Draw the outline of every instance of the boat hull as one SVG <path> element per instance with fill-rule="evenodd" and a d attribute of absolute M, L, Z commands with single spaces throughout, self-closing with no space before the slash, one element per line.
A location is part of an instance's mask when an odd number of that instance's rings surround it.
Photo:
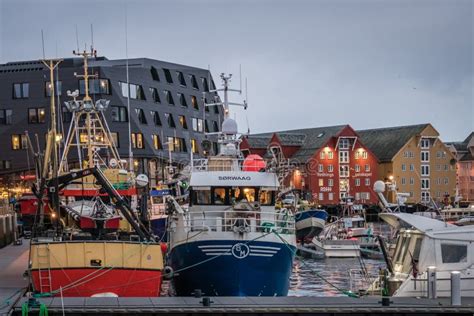
<path fill-rule="evenodd" d="M 295 218 L 296 236 L 297 240 L 311 239 L 314 237 L 319 235 L 324 228 L 325 223 L 328 216 L 327 212 L 323 210 L 307 210 L 295 214 Z"/>
<path fill-rule="evenodd" d="M 40 270 L 31 270 L 31 277 L 35 289 L 42 289 L 40 293 L 49 293 L 51 289 L 55 290 L 54 296 L 61 296 L 61 291 L 57 290 L 64 288 L 62 292 L 62 296 L 69 297 L 86 297 L 106 295 L 110 296 L 127 297 L 156 297 L 160 295 L 161 287 L 161 271 L 153 270 L 111 269 L 107 268 L 102 269 L 96 268 L 78 268 L 74 269 L 69 268 L 65 269 L 50 269 L 50 287 L 47 277 L 47 270 L 41 270 L 42 280 L 42 284 L 40 284 Z"/>
<path fill-rule="evenodd" d="M 175 272 L 173 283 L 177 296 L 191 296 L 196 289 L 200 289 L 205 296 L 287 296 L 290 283 L 290 278 L 295 250 L 294 246 L 276 242 L 247 241 L 243 240 L 206 240 L 186 243 L 176 246 L 170 251 L 171 266 Z"/>

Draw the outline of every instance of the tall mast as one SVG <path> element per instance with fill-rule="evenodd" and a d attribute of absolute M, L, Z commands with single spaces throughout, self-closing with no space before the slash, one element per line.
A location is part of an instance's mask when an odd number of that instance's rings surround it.
<path fill-rule="evenodd" d="M 53 59 L 49 60 L 42 60 L 43 64 L 49 69 L 50 75 L 50 127 L 48 134 L 46 145 L 45 154 L 41 178 L 45 179 L 49 176 L 57 179 L 58 173 L 58 150 L 57 145 L 58 139 L 56 119 L 55 89 L 54 71 L 62 61 L 62 59 Z M 44 208 L 40 207 L 40 226 L 44 225 Z M 53 202 L 52 200 L 53 209 L 56 210 L 59 204 L 58 196 L 56 194 Z M 58 185 L 56 181 L 55 184 L 56 190 Z"/>

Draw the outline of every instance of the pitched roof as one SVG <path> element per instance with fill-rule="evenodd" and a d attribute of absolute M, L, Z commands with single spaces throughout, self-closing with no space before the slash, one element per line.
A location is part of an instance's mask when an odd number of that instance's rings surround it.
<path fill-rule="evenodd" d="M 315 151 L 325 145 L 330 138 L 338 134 L 341 130 L 348 125 L 340 125 L 336 126 L 332 126 L 312 128 L 301 129 L 281 131 L 275 132 L 281 141 L 282 145 L 293 146 L 302 146 L 291 159 L 296 159 L 300 162 L 305 162 L 314 155 Z M 253 134 L 252 137 L 270 137 L 274 134 L 272 133 Z M 259 146 L 254 148 L 260 148 Z"/>
<path fill-rule="evenodd" d="M 262 134 L 258 135 L 249 135 L 245 137 L 251 148 L 267 148 L 269 142 L 271 138 L 271 133 L 270 133 L 267 135 Z"/>
<path fill-rule="evenodd" d="M 405 126 L 382 128 L 363 130 L 358 130 L 357 132 L 361 138 L 362 143 L 368 147 L 378 158 L 382 162 L 391 161 L 393 158 L 399 151 L 412 137 L 420 134 L 429 124 L 424 124 Z"/>

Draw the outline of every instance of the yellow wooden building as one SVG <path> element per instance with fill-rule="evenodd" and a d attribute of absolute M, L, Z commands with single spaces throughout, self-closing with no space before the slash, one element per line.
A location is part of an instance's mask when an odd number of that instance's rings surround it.
<path fill-rule="evenodd" d="M 379 179 L 388 182 L 395 182 L 398 191 L 410 194 L 406 203 L 427 203 L 432 199 L 436 201 L 443 201 L 447 195 L 451 201 L 454 197 L 456 189 L 456 161 L 449 149 L 441 140 L 438 132 L 430 123 L 417 125 L 383 128 L 357 131 L 363 142 L 379 159 L 378 173 Z M 395 202 L 395 192 L 387 192 L 388 202 Z"/>

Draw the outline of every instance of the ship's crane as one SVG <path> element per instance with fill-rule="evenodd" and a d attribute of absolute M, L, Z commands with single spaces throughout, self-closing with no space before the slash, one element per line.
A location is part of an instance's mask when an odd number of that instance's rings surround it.
<path fill-rule="evenodd" d="M 43 187 L 50 201 L 53 201 L 54 197 L 58 195 L 61 190 L 76 180 L 93 175 L 97 182 L 109 197 L 114 206 L 117 207 L 125 218 L 130 224 L 142 241 L 156 241 L 151 233 L 141 222 L 124 199 L 119 194 L 105 176 L 100 169 L 95 167 L 85 169 L 64 174 L 57 177 L 46 180 Z M 39 200 L 43 198 L 42 194 L 43 190 L 34 188 L 33 191 Z"/>

